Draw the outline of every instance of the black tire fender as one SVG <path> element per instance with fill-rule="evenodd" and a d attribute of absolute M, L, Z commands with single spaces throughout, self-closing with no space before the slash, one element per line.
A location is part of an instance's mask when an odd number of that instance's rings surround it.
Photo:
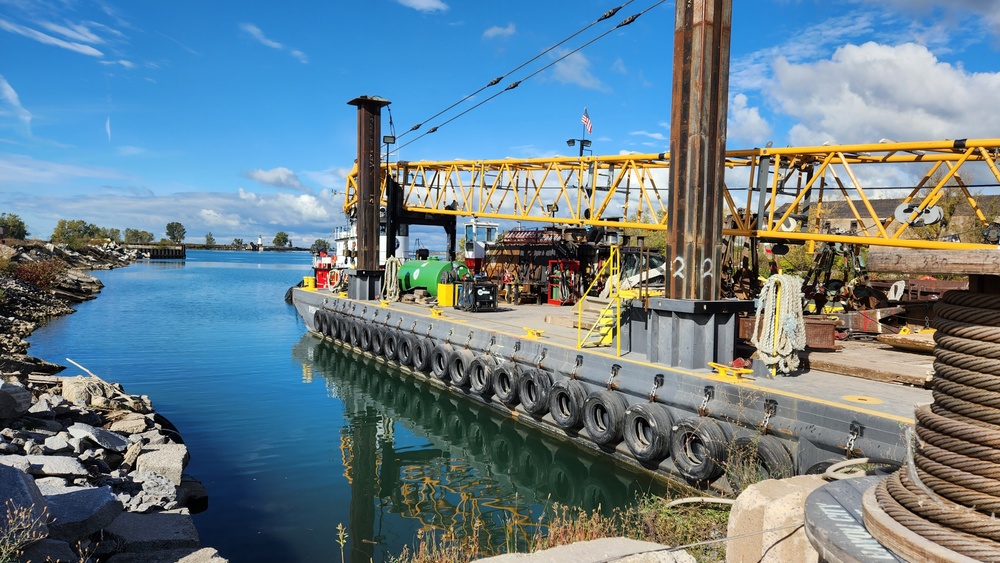
<path fill-rule="evenodd" d="M 794 475 L 794 464 L 791 456 L 778 438 L 770 435 L 741 436 L 735 440 L 727 466 L 727 479 L 734 492 L 741 492 L 743 488 L 760 480 L 771 479 L 784 479 Z"/>
<path fill-rule="evenodd" d="M 370 337 L 370 349 L 373 354 L 380 357 L 383 353 L 383 344 L 384 334 L 386 329 L 382 326 L 377 324 L 373 324 Z"/>
<path fill-rule="evenodd" d="M 453 350 L 448 357 L 448 375 L 453 386 L 464 388 L 469 385 L 469 366 L 475 357 L 472 351 L 467 349 L 462 349 L 458 350 Z"/>
<path fill-rule="evenodd" d="M 505 405 L 512 408 L 517 405 L 519 401 L 518 392 L 519 382 L 521 375 L 521 370 L 515 362 L 508 361 L 497 368 L 494 372 L 494 392 L 497 398 Z"/>
<path fill-rule="evenodd" d="M 330 311 L 325 311 L 323 317 L 324 315 L 324 323 L 323 334 L 329 338 L 334 339 L 337 326 L 336 321 L 336 317 L 334 313 Z"/>
<path fill-rule="evenodd" d="M 636 459 L 642 462 L 657 464 L 670 455 L 670 446 L 673 423 L 673 416 L 665 405 L 654 403 L 637 403 L 626 409 L 623 435 L 625 443 Z"/>
<path fill-rule="evenodd" d="M 587 395 L 584 385 L 579 381 L 568 379 L 564 379 L 555 383 L 549 393 L 549 411 L 553 419 L 559 427 L 568 430 L 576 430 L 583 427 L 583 408 Z"/>
<path fill-rule="evenodd" d="M 552 377 L 550 373 L 537 368 L 530 368 L 523 372 L 518 383 L 518 392 L 521 404 L 528 413 L 540 417 L 545 415 L 549 409 L 549 398 L 552 386 Z"/>
<path fill-rule="evenodd" d="M 361 321 L 359 331 L 359 346 L 362 351 L 370 351 L 371 347 L 371 337 L 373 329 L 369 323 Z"/>
<path fill-rule="evenodd" d="M 320 310 L 316 310 L 313 316 L 313 330 L 318 333 L 325 334 L 326 320 L 324 312 Z"/>
<path fill-rule="evenodd" d="M 673 427 L 670 447 L 673 463 L 680 474 L 691 483 L 711 483 L 723 474 L 728 440 L 722 427 L 713 419 L 705 417 L 690 417 L 680 421 Z"/>
<path fill-rule="evenodd" d="M 414 343 L 412 347 L 412 366 L 417 372 L 428 373 L 431 362 L 431 357 L 434 347 L 433 341 L 427 338 L 414 337 Z"/>
<path fill-rule="evenodd" d="M 494 382 L 494 373 L 498 363 L 490 356 L 478 356 L 469 364 L 468 371 L 470 390 L 473 394 L 484 398 L 492 395 Z"/>
<path fill-rule="evenodd" d="M 608 390 L 602 390 L 590 394 L 584 402 L 583 417 L 584 426 L 593 441 L 601 446 L 612 446 L 622 440 L 624 423 L 624 414 L 628 404 L 623 394 Z"/>
<path fill-rule="evenodd" d="M 398 349 L 400 334 L 396 331 L 387 327 L 383 335 L 382 346 L 382 354 L 385 359 L 389 361 L 395 361 L 396 359 Z"/>
<path fill-rule="evenodd" d="M 401 365 L 408 366 L 412 364 L 413 349 L 416 343 L 412 334 L 399 332 L 398 335 L 396 355 L 397 362 Z"/>
<path fill-rule="evenodd" d="M 351 319 L 349 327 L 349 343 L 354 347 L 358 347 L 360 342 L 360 337 L 361 327 L 359 319 Z"/>
<path fill-rule="evenodd" d="M 438 379 L 445 380 L 449 379 L 448 366 L 448 358 L 453 349 L 450 344 L 444 343 L 440 343 L 433 348 L 431 355 L 430 367 L 433 375 Z"/>

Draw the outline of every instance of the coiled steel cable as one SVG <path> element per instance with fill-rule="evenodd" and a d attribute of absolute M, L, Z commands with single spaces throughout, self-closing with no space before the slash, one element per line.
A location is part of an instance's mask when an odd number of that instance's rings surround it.
<path fill-rule="evenodd" d="M 912 532 L 956 553 L 982 561 L 1000 561 L 1000 480 L 1000 345 L 1000 296 L 951 291 L 935 306 L 935 377 L 932 384 L 934 404 L 916 408 L 916 436 L 919 442 L 907 469 L 895 473 L 878 484 L 875 490 L 875 498 L 886 515 Z"/>

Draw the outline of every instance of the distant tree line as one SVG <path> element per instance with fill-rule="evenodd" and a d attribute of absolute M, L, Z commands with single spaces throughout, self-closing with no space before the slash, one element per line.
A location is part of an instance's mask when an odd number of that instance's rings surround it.
<path fill-rule="evenodd" d="M 116 228 L 106 228 L 81 220 L 60 219 L 57 224 L 50 238 L 51 242 L 65 244 L 71 247 L 90 244 L 94 242 L 109 241 L 121 244 L 153 244 L 156 238 L 153 232 L 128 227 L 123 232 Z M 8 239 L 25 240 L 30 234 L 24 221 L 15 213 L 0 213 L 0 237 Z M 165 228 L 166 238 L 161 238 L 160 243 L 172 242 L 180 245 L 186 238 L 186 229 L 181 222 L 168 222 Z M 285 231 L 277 231 L 272 240 L 272 245 L 278 248 L 293 247 L 290 237 Z M 218 245 L 212 231 L 205 234 L 205 247 L 212 247 Z M 243 238 L 234 238 L 229 247 L 240 248 L 245 246 Z M 326 248 L 327 242 L 318 238 L 314 246 Z"/>

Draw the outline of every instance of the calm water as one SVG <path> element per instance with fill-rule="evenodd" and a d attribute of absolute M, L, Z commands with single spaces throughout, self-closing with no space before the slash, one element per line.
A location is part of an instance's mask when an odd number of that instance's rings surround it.
<path fill-rule="evenodd" d="M 210 496 L 210 510 L 195 517 L 202 541 L 233 561 L 341 561 L 336 527 L 342 523 L 348 535 L 344 561 L 380 561 L 414 543 L 419 532 L 466 534 L 475 527 L 497 548 L 505 544 L 504 529 L 510 523 L 529 528 L 552 502 L 607 510 L 632 503 L 636 493 L 662 487 L 567 445 L 515 425 L 468 401 L 451 396 L 378 363 L 311 336 L 293 308 L 282 300 L 286 290 L 308 272 L 309 254 L 190 251 L 187 261 L 142 263 L 96 275 L 107 285 L 98 299 L 79 305 L 77 313 L 54 321 L 31 336 L 30 354 L 65 365 L 68 357 L 107 380 L 122 383 L 128 393 L 150 395 L 157 410 L 179 427 L 192 456 L 187 471 L 205 484 Z M 81 373 L 72 365 L 63 375 Z"/>

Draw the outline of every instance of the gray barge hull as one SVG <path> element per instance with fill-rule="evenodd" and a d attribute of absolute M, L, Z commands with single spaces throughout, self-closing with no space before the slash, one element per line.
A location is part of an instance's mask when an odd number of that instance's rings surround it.
<path fill-rule="evenodd" d="M 640 460 L 626 442 L 593 435 L 585 428 L 564 428 L 557 424 L 550 411 L 530 413 L 522 403 L 500 401 L 494 394 L 479 395 L 462 386 L 394 360 L 404 372 L 430 380 L 453 393 L 464 395 L 518 422 L 609 457 L 633 468 L 700 487 L 726 491 L 732 487 L 724 472 L 736 444 L 758 444 L 761 436 L 767 436 L 769 449 L 778 443 L 790 462 L 790 468 L 768 467 L 784 457 L 762 447 L 759 456 L 765 473 L 775 476 L 816 472 L 844 458 L 874 457 L 901 460 L 906 454 L 906 429 L 912 422 L 914 405 L 931 401 L 929 391 L 810 370 L 794 377 L 735 378 L 705 369 L 670 367 L 649 360 L 662 352 L 643 322 L 632 322 L 622 339 L 637 345 L 623 346 L 621 358 L 608 348 L 576 348 L 577 330 L 545 322 L 545 316 L 573 314 L 567 307 L 523 306 L 478 313 L 447 309 L 434 310 L 422 305 L 353 300 L 325 290 L 293 289 L 293 304 L 311 331 L 379 358 L 363 335 L 395 333 L 414 337 L 411 342 L 428 341 L 427 347 L 447 343 L 455 350 L 468 350 L 472 357 L 490 358 L 498 366 L 516 366 L 523 371 L 536 369 L 548 375 L 552 383 L 577 381 L 589 396 L 608 390 L 627 406 L 651 403 L 665 407 L 670 423 L 667 428 L 646 425 L 632 433 L 641 437 L 649 432 L 687 433 L 687 439 L 674 439 L 666 460 Z M 611 431 L 622 429 L 621 411 L 618 407 L 596 410 Z M 715 468 L 705 468 L 704 462 L 714 463 Z"/>

